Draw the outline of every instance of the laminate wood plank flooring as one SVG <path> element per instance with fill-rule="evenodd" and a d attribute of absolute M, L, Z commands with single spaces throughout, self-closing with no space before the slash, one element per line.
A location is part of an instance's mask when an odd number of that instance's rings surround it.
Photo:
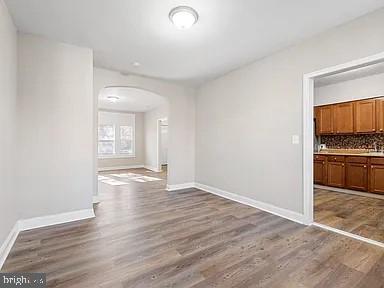
<path fill-rule="evenodd" d="M 373 288 L 384 287 L 384 249 L 314 227 L 307 227 L 268 213 L 195 189 L 169 192 L 165 191 L 166 173 L 155 173 L 142 169 L 101 173 L 99 187 L 101 202 L 94 207 L 97 218 L 22 232 L 14 245 L 2 271 L 47 272 L 48 287 L 70 287 L 74 288 L 97 287 L 109 288 L 136 287 L 152 288 L 163 287 L 233 287 L 237 288 L 254 287 L 366 287 Z M 145 179 L 136 175 L 150 176 Z"/>
<path fill-rule="evenodd" d="M 314 206 L 314 217 L 316 222 L 335 228 L 361 236 L 381 242 L 384 242 L 384 200 L 380 199 L 348 194 L 344 193 L 340 193 L 322 189 L 315 189 Z"/>

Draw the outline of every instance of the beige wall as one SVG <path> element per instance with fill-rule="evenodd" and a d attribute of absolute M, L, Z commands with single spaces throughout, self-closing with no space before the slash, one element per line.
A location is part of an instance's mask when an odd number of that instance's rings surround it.
<path fill-rule="evenodd" d="M 333 29 L 305 41 L 203 85 L 198 92 L 196 107 L 196 181 L 211 186 L 295 212 L 303 213 L 302 145 L 292 145 L 292 135 L 302 135 L 302 80 L 303 74 L 384 51 L 384 9 Z"/>
<path fill-rule="evenodd" d="M 140 166 L 144 166 L 144 113 L 135 113 L 135 157 L 126 158 L 122 158 L 98 159 L 98 169 L 101 170 L 111 169 L 111 167 L 119 167 Z"/>
<path fill-rule="evenodd" d="M 158 120 L 164 118 L 168 119 L 169 113 L 169 105 L 166 103 L 152 110 L 145 113 L 145 145 L 145 164 L 146 168 L 157 171 L 158 167 L 158 161 L 157 155 L 158 151 L 158 145 L 157 141 L 158 133 Z"/>
<path fill-rule="evenodd" d="M 17 33 L 3 0 L 0 0 L 0 104 L 0 122 L 2 126 L 0 145 L 0 269 L 3 261 L 1 253 L 3 249 L 2 245 L 18 219 L 18 208 L 16 188 L 13 182 L 21 179 L 13 177 L 15 146 L 16 143 L 15 138 L 16 122 L 17 116 L 16 109 L 17 87 Z"/>
<path fill-rule="evenodd" d="M 22 179 L 18 183 L 20 218 L 28 218 L 92 208 L 92 197 L 94 186 L 93 166 L 95 166 L 93 129 L 94 125 L 93 117 L 94 105 L 92 92 L 93 84 L 93 55 L 90 49 L 56 42 L 25 34 L 19 34 L 18 41 L 18 100 L 17 104 L 18 120 L 17 146 L 18 162 L 17 179 Z"/>

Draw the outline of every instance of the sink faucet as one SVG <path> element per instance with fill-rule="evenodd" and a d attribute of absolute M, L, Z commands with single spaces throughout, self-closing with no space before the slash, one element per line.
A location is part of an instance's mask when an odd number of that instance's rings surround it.
<path fill-rule="evenodd" d="M 378 146 L 376 142 L 375 141 L 373 145 L 374 147 L 374 152 L 379 152 Z"/>

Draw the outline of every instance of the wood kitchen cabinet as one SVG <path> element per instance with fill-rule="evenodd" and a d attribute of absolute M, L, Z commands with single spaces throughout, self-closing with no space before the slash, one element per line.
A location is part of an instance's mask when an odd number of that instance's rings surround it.
<path fill-rule="evenodd" d="M 327 184 L 327 171 L 326 156 L 316 155 L 315 154 L 314 161 L 314 181 L 316 184 L 325 185 Z"/>
<path fill-rule="evenodd" d="M 316 107 L 315 112 L 317 132 L 318 135 L 325 134 L 332 134 L 334 133 L 333 124 L 333 115 L 334 117 L 333 110 L 333 105 L 326 105 L 328 106 L 324 106 Z"/>
<path fill-rule="evenodd" d="M 355 112 L 354 116 L 355 124 L 355 132 L 358 133 L 371 133 L 376 131 L 376 100 L 374 99 L 369 99 L 371 100 L 367 100 L 357 101 L 355 103 Z"/>
<path fill-rule="evenodd" d="M 314 180 L 315 184 L 360 191 L 382 194 L 384 194 L 384 157 L 345 156 L 341 155 L 324 155 L 314 154 Z"/>
<path fill-rule="evenodd" d="M 365 157 L 347 157 L 346 161 L 345 176 L 345 187 L 348 189 L 364 191 L 368 191 L 368 159 Z"/>
<path fill-rule="evenodd" d="M 384 133 L 384 98 L 380 98 L 376 100 L 376 132 L 380 133 Z"/>
<path fill-rule="evenodd" d="M 370 180 L 370 192 L 375 193 L 384 194 L 384 158 L 373 158 L 371 159 Z"/>
<path fill-rule="evenodd" d="M 379 133 L 384 133 L 384 97 L 374 98 L 328 105 L 320 106 L 315 107 L 316 135 L 345 134 L 356 134 Z"/>
<path fill-rule="evenodd" d="M 353 102 L 346 102 L 348 103 L 343 103 L 334 105 L 333 118 L 334 123 L 333 125 L 333 129 L 336 134 L 350 134 L 354 132 L 354 106 Z"/>
<path fill-rule="evenodd" d="M 329 158 L 328 156 L 327 173 L 327 185 L 330 186 L 342 188 L 345 186 L 345 168 L 344 157 L 342 156 L 330 156 Z"/>

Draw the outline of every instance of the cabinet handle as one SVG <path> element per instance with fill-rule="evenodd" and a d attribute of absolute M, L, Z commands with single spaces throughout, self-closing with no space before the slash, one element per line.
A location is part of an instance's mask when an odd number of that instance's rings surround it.
<path fill-rule="evenodd" d="M 324 160 L 322 163 L 325 164 Z"/>
<path fill-rule="evenodd" d="M 368 166 L 364 165 L 364 169 L 365 168 Z"/>

